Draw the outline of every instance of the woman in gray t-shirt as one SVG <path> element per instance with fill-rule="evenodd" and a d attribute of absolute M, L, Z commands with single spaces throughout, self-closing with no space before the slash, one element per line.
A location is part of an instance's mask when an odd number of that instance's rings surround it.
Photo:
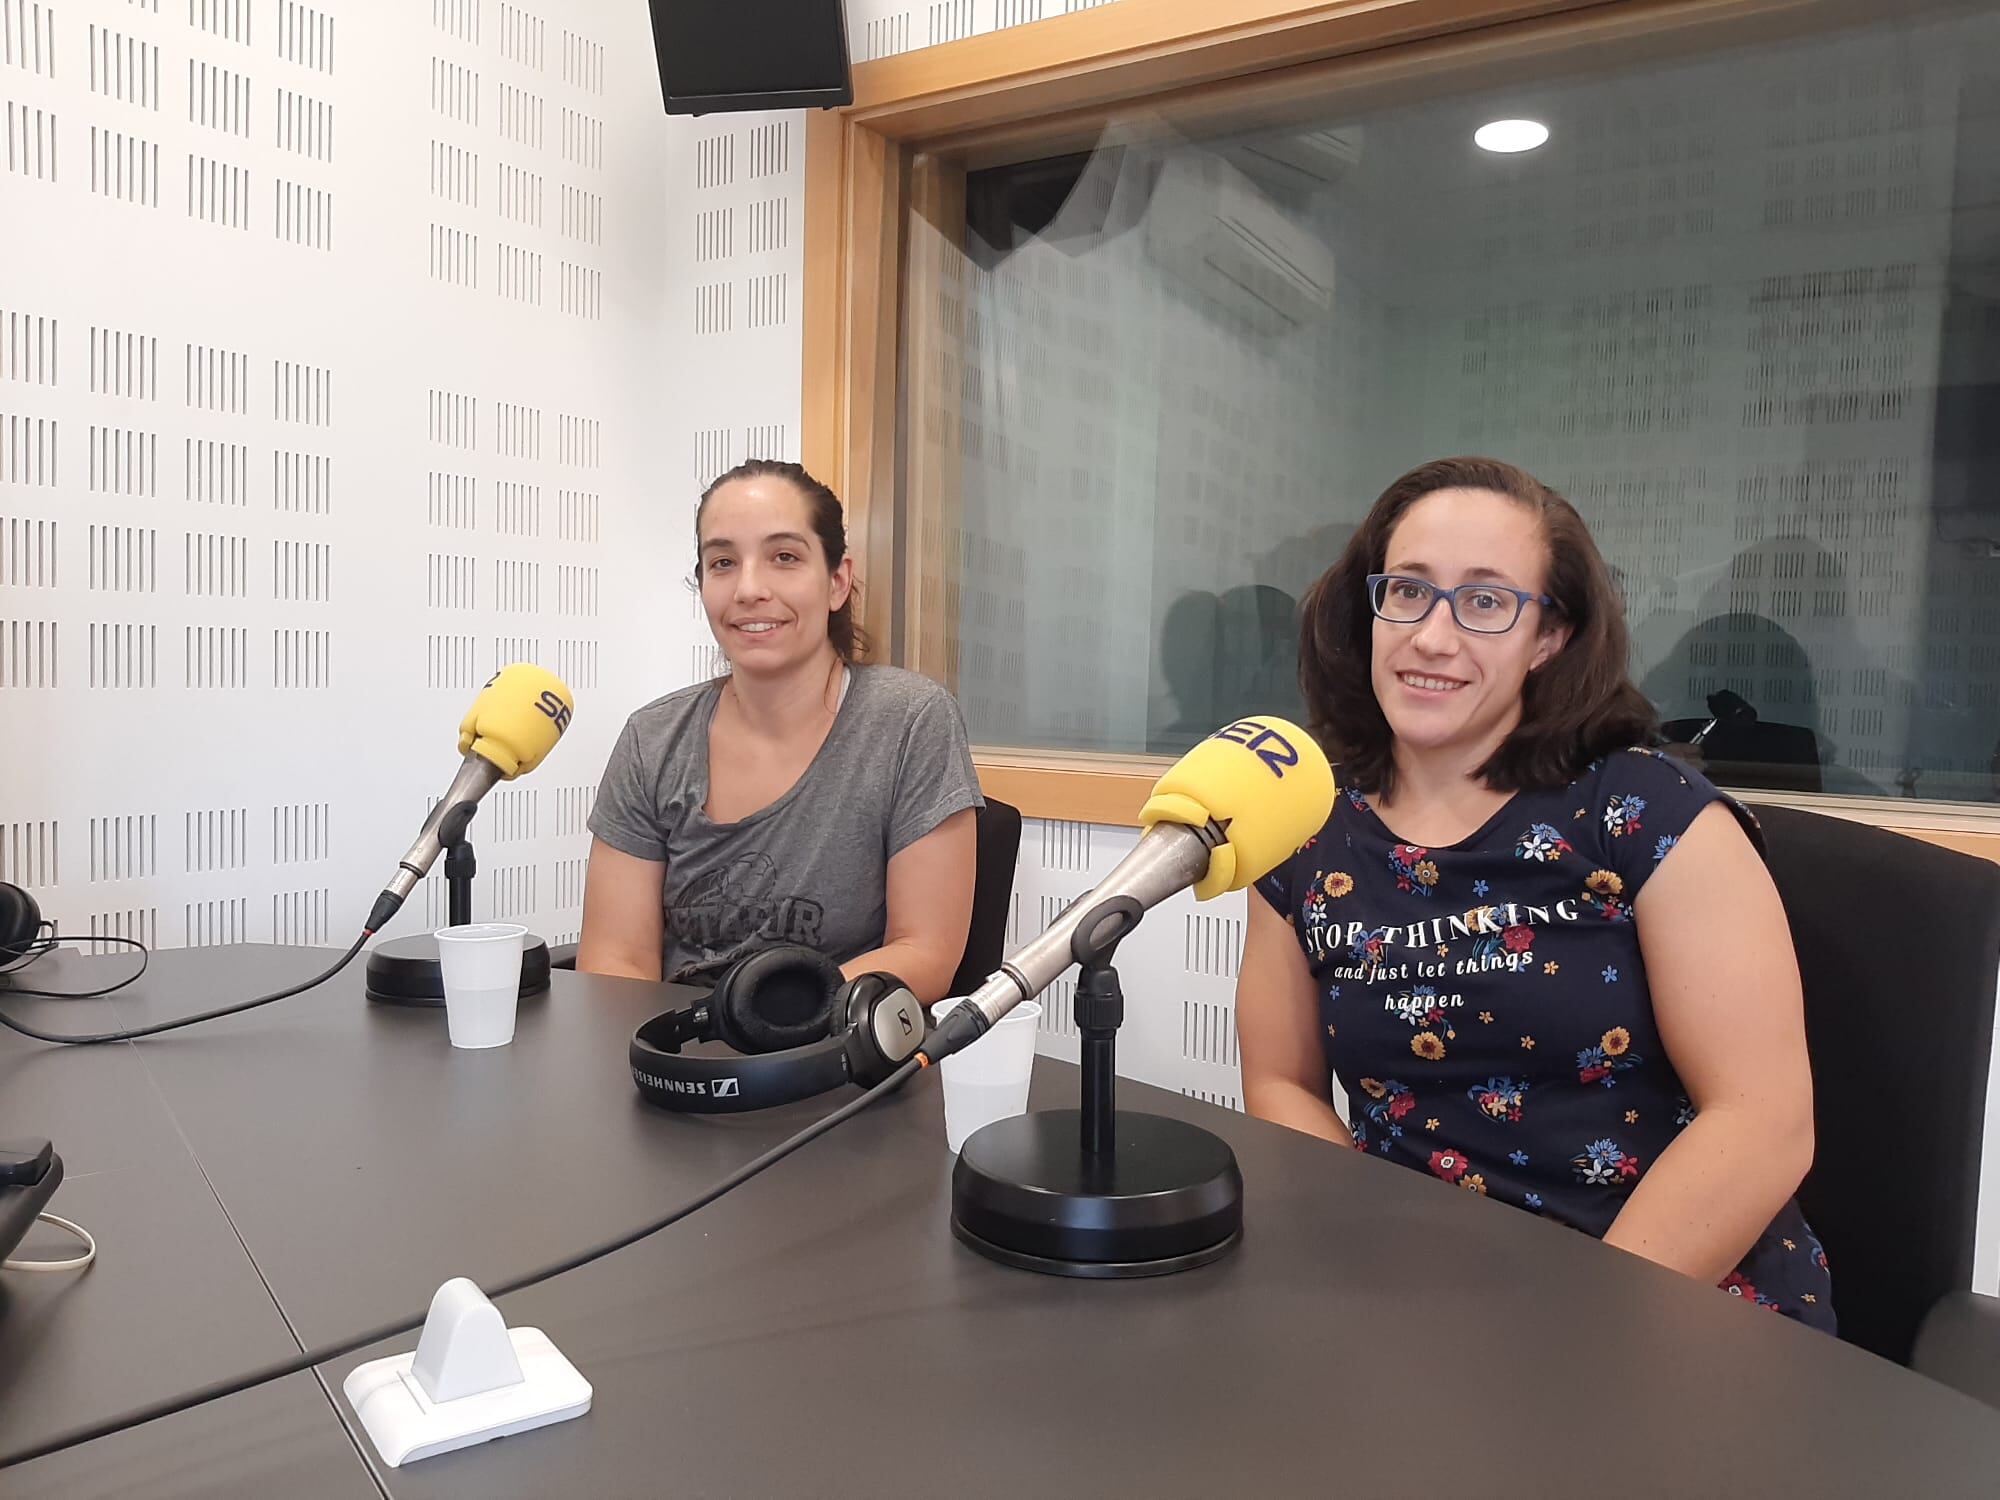
<path fill-rule="evenodd" d="M 832 493 L 797 465 L 756 459 L 724 474 L 704 493 L 696 518 L 701 596 L 712 630 L 732 673 L 663 697 L 632 714 L 612 753 L 588 824 L 594 834 L 577 967 L 602 974 L 706 983 L 749 952 L 777 944 L 807 945 L 835 959 L 849 976 L 877 970 L 895 973 L 926 1003 L 944 996 L 963 952 L 971 912 L 975 856 L 973 811 L 981 802 L 959 709 L 946 690 L 915 674 L 884 666 L 856 666 L 852 572 L 840 506 Z"/>

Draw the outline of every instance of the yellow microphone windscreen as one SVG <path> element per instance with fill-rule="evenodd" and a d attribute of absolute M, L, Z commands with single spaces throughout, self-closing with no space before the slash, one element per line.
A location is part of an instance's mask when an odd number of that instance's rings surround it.
<path fill-rule="evenodd" d="M 1159 780 L 1140 815 L 1143 830 L 1165 822 L 1201 827 L 1212 821 L 1225 829 L 1226 841 L 1211 851 L 1208 871 L 1193 889 L 1199 900 L 1245 887 L 1277 867 L 1321 829 L 1331 812 L 1335 793 L 1333 772 L 1323 752 L 1304 730 L 1281 718 L 1259 715 L 1234 722 L 1196 745 Z"/>
<path fill-rule="evenodd" d="M 460 724 L 459 753 L 479 755 L 496 766 L 507 780 L 536 769 L 569 726 L 574 710 L 574 696 L 557 676 L 536 664 L 521 662 L 506 666 L 488 682 Z"/>

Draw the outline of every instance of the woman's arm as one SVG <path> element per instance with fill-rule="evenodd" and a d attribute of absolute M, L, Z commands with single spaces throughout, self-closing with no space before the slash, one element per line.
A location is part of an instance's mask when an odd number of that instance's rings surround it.
<path fill-rule="evenodd" d="M 661 979 L 664 929 L 662 898 L 666 864 L 629 855 L 597 838 L 593 839 L 587 874 L 582 929 L 576 962 L 578 971 L 651 980 Z"/>
<path fill-rule="evenodd" d="M 894 855 L 888 862 L 886 884 L 886 928 L 882 945 L 841 965 L 848 978 L 875 971 L 888 971 L 904 981 L 925 1005 L 944 998 L 964 954 L 971 915 L 976 859 L 975 810 L 967 808 L 947 817 L 941 824 Z"/>
<path fill-rule="evenodd" d="M 1351 1147 L 1354 1138 L 1331 1104 L 1330 1075 L 1320 1042 L 1316 986 L 1293 929 L 1259 892 L 1249 892 L 1246 938 L 1236 995 L 1236 1015 L 1245 1103 L 1248 1114 Z"/>
<path fill-rule="evenodd" d="M 1698 1115 L 1645 1172 L 1604 1241 L 1705 1281 L 1718 1282 L 1734 1268 L 1800 1184 L 1813 1156 L 1812 1086 L 1805 1042 L 1801 985 L 1785 912 L 1772 881 L 1731 811 L 1718 802 L 1702 811 L 1640 891 L 1634 910 L 1658 1031 Z"/>

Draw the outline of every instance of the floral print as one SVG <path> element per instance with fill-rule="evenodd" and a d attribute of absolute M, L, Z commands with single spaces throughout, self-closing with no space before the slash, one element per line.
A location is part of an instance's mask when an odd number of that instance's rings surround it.
<path fill-rule="evenodd" d="M 1486 1118 L 1505 1123 L 1516 1123 L 1522 1119 L 1528 1084 L 1510 1077 L 1496 1076 L 1467 1090 L 1467 1095 Z"/>
<path fill-rule="evenodd" d="M 1517 857 L 1523 860 L 1544 863 L 1553 862 L 1571 851 L 1571 845 L 1551 824 L 1536 823 L 1517 841 L 1516 850 Z"/>
<path fill-rule="evenodd" d="M 1638 1157 L 1624 1153 L 1613 1139 L 1605 1138 L 1589 1143 L 1572 1161 L 1577 1180 L 1593 1187 L 1628 1186 L 1640 1176 L 1640 1162 Z"/>
<path fill-rule="evenodd" d="M 1428 849 L 1399 843 L 1390 850 L 1388 864 L 1398 892 L 1413 893 L 1428 897 L 1434 894 L 1439 877 L 1438 866 L 1428 858 Z"/>
<path fill-rule="evenodd" d="M 1730 1273 L 1719 1285 L 1726 1292 L 1754 1305 L 1775 1310 L 1779 1306 L 1774 1299 L 1762 1293 L 1738 1271 Z"/>
<path fill-rule="evenodd" d="M 1429 1159 L 1430 1170 L 1446 1182 L 1456 1183 L 1467 1174 L 1468 1166 L 1462 1153 L 1447 1149 L 1433 1152 Z"/>
<path fill-rule="evenodd" d="M 1355 962 L 1373 965 L 1381 961 L 1388 929 L 1386 927 L 1362 932 L 1349 949 L 1350 956 Z"/>
<path fill-rule="evenodd" d="M 1576 1055 L 1578 1082 L 1584 1084 L 1600 1084 L 1607 1088 L 1616 1084 L 1614 1074 L 1639 1067 L 1644 1060 L 1629 1051 L 1629 1036 L 1620 1028 L 1614 1028 L 1598 1044 L 1579 1050 Z M 1610 1050 L 1609 1042 L 1614 1035 L 1626 1037 L 1617 1051 Z"/>
<path fill-rule="evenodd" d="M 1400 1007 L 1400 1019 L 1413 1027 L 1433 1027 L 1443 1029 L 1448 1040 L 1456 1035 L 1449 1025 L 1449 1014 L 1440 1002 L 1439 992 L 1434 985 L 1420 985 L 1414 987 L 1409 997 Z"/>
<path fill-rule="evenodd" d="M 1371 1079 L 1363 1082 L 1375 1084 L 1376 1091 L 1371 1094 L 1370 1101 L 1364 1108 L 1368 1119 L 1381 1126 L 1400 1132 L 1400 1123 L 1414 1108 L 1417 1101 L 1409 1086 L 1397 1081 L 1378 1082 Z"/>
<path fill-rule="evenodd" d="M 1647 881 L 1697 814 L 1722 796 L 1702 778 L 1654 755 L 1613 753 L 1561 791 L 1519 793 L 1479 834 L 1444 849 L 1400 839 L 1351 787 L 1307 851 L 1257 885 L 1263 897 L 1292 921 L 1316 979 L 1324 1055 L 1345 1090 L 1355 1146 L 1376 1158 L 1597 1236 L 1605 1234 L 1635 1186 L 1697 1114 L 1660 1041 L 1634 910 Z M 1831 1277 L 1810 1226 L 1794 1202 L 1784 1208 L 1723 1285 L 1732 1294 L 1825 1330 L 1834 1325 Z M 1439 890 L 1458 898 L 1459 913 L 1435 915 Z"/>
<path fill-rule="evenodd" d="M 1580 899 L 1582 904 L 1597 911 L 1607 920 L 1621 921 L 1629 919 L 1630 905 L 1625 898 L 1625 882 L 1615 871 L 1600 869 L 1588 875 Z"/>
<path fill-rule="evenodd" d="M 1612 839 L 1639 833 L 1642 827 L 1640 816 L 1648 805 L 1645 799 L 1636 795 L 1611 796 L 1607 801 L 1604 813 L 1604 827 Z"/>

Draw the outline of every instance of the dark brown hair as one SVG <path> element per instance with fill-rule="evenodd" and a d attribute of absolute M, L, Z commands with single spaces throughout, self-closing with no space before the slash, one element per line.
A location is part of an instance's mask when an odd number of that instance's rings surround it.
<path fill-rule="evenodd" d="M 1489 458 L 1461 457 L 1430 461 L 1395 480 L 1380 496 L 1336 563 L 1311 587 L 1302 606 L 1300 677 L 1310 729 L 1350 782 L 1365 792 L 1394 792 L 1393 734 L 1373 691 L 1371 667 L 1374 618 L 1366 578 L 1383 570 L 1391 532 L 1416 501 L 1443 489 L 1473 489 L 1501 494 L 1535 514 L 1549 553 L 1544 628 L 1564 623 L 1572 633 L 1561 651 L 1526 677 L 1520 723 L 1474 775 L 1498 791 L 1557 789 L 1567 784 L 1593 761 L 1616 749 L 1657 740 L 1657 715 L 1628 676 L 1628 628 L 1611 573 L 1581 517 L 1566 499 L 1515 466 Z"/>
<path fill-rule="evenodd" d="M 829 571 L 837 568 L 847 553 L 843 508 L 831 489 L 797 463 L 764 458 L 747 460 L 714 479 L 701 494 L 695 517 L 698 571 L 701 518 L 709 501 L 720 488 L 733 481 L 763 477 L 780 478 L 789 482 L 806 501 L 811 529 L 818 538 Z M 868 654 L 869 642 L 853 617 L 860 584 L 852 583 L 847 600 L 828 617 L 828 636 L 837 654 L 849 664 Z"/>

